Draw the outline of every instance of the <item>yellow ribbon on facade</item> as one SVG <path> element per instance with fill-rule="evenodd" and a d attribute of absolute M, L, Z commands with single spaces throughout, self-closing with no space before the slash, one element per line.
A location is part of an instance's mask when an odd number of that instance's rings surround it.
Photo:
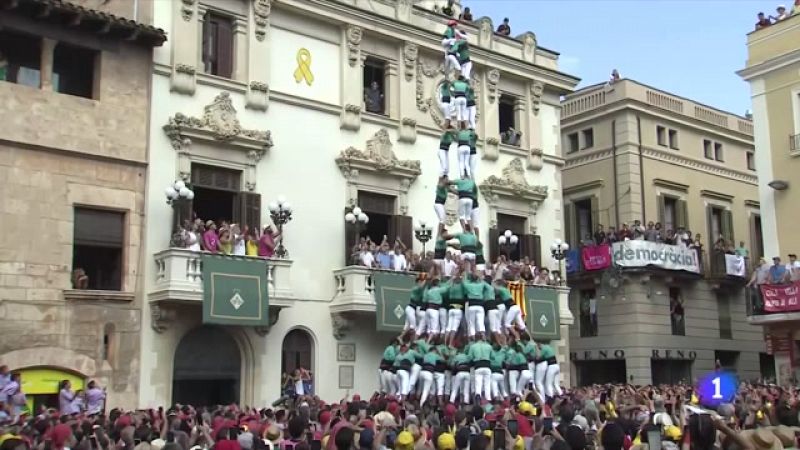
<path fill-rule="evenodd" d="M 297 83 L 300 83 L 304 79 L 309 86 L 313 85 L 314 77 L 310 69 L 311 61 L 311 53 L 305 48 L 301 48 L 297 53 L 296 59 L 298 64 L 298 66 L 294 73 L 294 77 Z"/>

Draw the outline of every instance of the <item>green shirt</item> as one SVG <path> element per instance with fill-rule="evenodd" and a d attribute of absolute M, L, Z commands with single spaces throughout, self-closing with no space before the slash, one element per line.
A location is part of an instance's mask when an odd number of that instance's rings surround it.
<path fill-rule="evenodd" d="M 443 359 L 438 353 L 428 351 L 423 357 L 423 364 L 426 365 L 435 365 L 440 362 L 444 360 Z"/>
<path fill-rule="evenodd" d="M 462 283 L 464 287 L 464 291 L 468 300 L 472 303 L 483 303 L 485 290 L 484 287 L 484 283 L 482 280 L 472 281 L 468 280 L 464 280 Z"/>
<path fill-rule="evenodd" d="M 426 340 L 422 339 L 418 339 L 415 343 L 416 348 L 418 353 L 423 354 L 427 353 L 431 351 L 431 346 Z"/>
<path fill-rule="evenodd" d="M 551 358 L 555 357 L 555 352 L 551 346 L 546 344 L 544 344 L 540 346 L 540 357 L 545 360 Z"/>
<path fill-rule="evenodd" d="M 471 140 L 472 135 L 474 134 L 472 130 L 468 129 L 462 129 L 457 132 L 457 135 L 458 145 L 469 145 Z"/>
<path fill-rule="evenodd" d="M 535 342 L 531 341 L 527 341 L 522 347 L 522 353 L 526 355 L 526 357 L 530 360 L 536 359 L 537 350 Z"/>
<path fill-rule="evenodd" d="M 443 300 L 442 296 L 446 288 L 436 286 L 438 287 L 431 287 L 426 290 L 424 296 L 424 300 L 426 304 L 442 305 Z"/>
<path fill-rule="evenodd" d="M 473 190 L 473 197 L 472 195 L 473 203 L 473 209 L 477 208 L 479 207 L 478 196 L 479 198 L 478 191 L 479 193 L 478 189 L 477 185 L 476 185 Z"/>
<path fill-rule="evenodd" d="M 468 101 L 470 101 L 474 102 L 475 100 L 475 93 L 474 89 L 470 86 L 469 86 L 466 93 Z"/>
<path fill-rule="evenodd" d="M 494 288 L 491 284 L 487 283 L 484 281 L 483 283 L 484 287 L 484 291 L 483 295 L 485 301 L 494 301 L 495 299 L 495 293 Z"/>
<path fill-rule="evenodd" d="M 524 365 L 528 363 L 527 359 L 524 354 L 513 349 L 514 348 L 509 348 L 506 354 L 506 363 L 511 366 L 515 366 Z"/>
<path fill-rule="evenodd" d="M 470 178 L 460 178 L 454 181 L 454 185 L 455 184 L 460 197 L 469 197 L 471 198 L 475 188 L 475 182 Z"/>
<path fill-rule="evenodd" d="M 436 346 L 436 348 L 439 352 L 441 356 L 445 359 L 449 358 L 451 351 L 451 347 L 445 344 L 440 344 Z"/>
<path fill-rule="evenodd" d="M 462 282 L 452 282 L 452 281 L 448 283 L 448 298 L 451 300 L 463 300 L 465 294 L 464 287 Z"/>
<path fill-rule="evenodd" d="M 394 366 L 400 367 L 403 361 L 407 361 L 413 365 L 416 361 L 417 353 L 413 350 L 409 350 L 404 353 L 398 353 L 396 358 L 394 362 Z"/>
<path fill-rule="evenodd" d="M 442 98 L 447 98 L 451 97 L 451 85 L 448 81 L 444 81 L 440 86 L 440 94 Z"/>
<path fill-rule="evenodd" d="M 458 40 L 454 45 L 452 50 L 457 54 L 457 57 L 460 63 L 464 62 L 469 61 L 470 57 L 469 45 L 466 40 Z"/>
<path fill-rule="evenodd" d="M 513 299 L 512 295 L 510 291 L 507 287 L 501 286 L 495 286 L 495 292 L 498 300 L 500 300 L 504 304 L 509 305 L 509 301 L 513 303 Z"/>
<path fill-rule="evenodd" d="M 449 39 L 453 39 L 455 36 L 455 31 L 454 27 L 450 26 L 448 26 L 443 34 L 443 38 Z"/>
<path fill-rule="evenodd" d="M 491 356 L 492 350 L 492 346 L 488 342 L 484 341 L 476 341 L 470 346 L 468 355 L 473 362 L 484 361 L 489 361 Z"/>
<path fill-rule="evenodd" d="M 411 289 L 410 296 L 410 300 L 409 304 L 413 306 L 417 306 L 422 305 L 422 301 L 424 292 L 424 287 L 418 285 Z"/>
<path fill-rule="evenodd" d="M 459 352 L 454 355 L 452 362 L 452 366 L 456 367 L 460 365 L 469 365 L 471 361 L 470 356 L 467 354 L 463 352 Z"/>
<path fill-rule="evenodd" d="M 473 130 L 470 129 L 470 135 L 469 144 L 471 149 L 476 149 L 476 148 L 478 137 L 477 133 Z"/>
<path fill-rule="evenodd" d="M 397 352 L 397 348 L 393 345 L 391 345 L 386 347 L 383 354 L 383 359 L 387 361 L 392 362 L 396 360 Z"/>
<path fill-rule="evenodd" d="M 467 90 L 469 89 L 469 85 L 465 80 L 456 79 L 452 84 L 454 95 L 459 96 L 466 96 Z"/>
<path fill-rule="evenodd" d="M 435 250 L 446 250 L 447 245 L 447 241 L 443 239 L 437 239 L 435 242 Z"/>
<path fill-rule="evenodd" d="M 456 136 L 453 131 L 448 130 L 443 133 L 440 138 L 440 149 L 445 149 L 446 151 L 449 147 L 453 142 Z"/>
<path fill-rule="evenodd" d="M 502 348 L 496 350 L 492 349 L 490 360 L 490 366 L 493 370 L 498 369 L 502 369 L 505 361 L 506 355 L 506 351 L 507 351 L 505 347 L 500 347 Z"/>
<path fill-rule="evenodd" d="M 436 192 L 435 202 L 437 203 L 444 204 L 446 201 L 448 193 L 448 189 L 447 186 L 437 185 Z"/>
<path fill-rule="evenodd" d="M 456 236 L 459 241 L 462 252 L 475 252 L 476 248 L 478 242 L 477 237 L 474 233 L 468 232 L 470 233 L 464 232 L 466 233 L 460 233 Z"/>

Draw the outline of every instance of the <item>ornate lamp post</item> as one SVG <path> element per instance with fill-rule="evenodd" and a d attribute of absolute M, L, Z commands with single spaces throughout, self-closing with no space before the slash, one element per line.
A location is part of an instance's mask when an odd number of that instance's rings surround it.
<path fill-rule="evenodd" d="M 356 244 L 358 241 L 362 228 L 366 226 L 369 222 L 369 218 L 367 214 L 362 211 L 357 205 L 351 212 L 346 213 L 344 217 L 346 222 L 354 226 L 356 231 Z"/>
<path fill-rule="evenodd" d="M 177 180 L 173 184 L 166 187 L 165 190 L 166 203 L 173 208 L 173 232 L 170 245 L 174 247 L 183 247 L 183 238 L 179 230 L 182 225 L 184 220 L 190 218 L 181 216 L 182 207 L 190 202 L 194 197 L 194 192 L 181 180 Z"/>
<path fill-rule="evenodd" d="M 560 285 L 564 285 L 565 275 L 562 269 L 562 262 L 566 257 L 569 247 L 567 243 L 563 242 L 559 239 L 556 239 L 550 248 L 552 257 L 557 260 L 559 265 L 560 279 Z"/>
<path fill-rule="evenodd" d="M 278 245 L 275 250 L 274 255 L 279 258 L 284 258 L 288 257 L 288 252 L 283 244 L 283 226 L 292 220 L 292 206 L 281 194 L 275 202 L 271 202 L 268 206 L 271 219 L 276 226 L 280 235 Z"/>
<path fill-rule="evenodd" d="M 426 243 L 431 240 L 432 236 L 432 229 L 426 222 L 421 220 L 418 226 L 414 229 L 415 236 L 418 241 L 422 243 L 423 247 L 423 255 L 427 254 L 426 253 Z"/>
<path fill-rule="evenodd" d="M 515 250 L 519 242 L 519 239 L 517 235 L 513 234 L 510 230 L 506 230 L 503 234 L 498 237 L 498 241 L 499 247 L 501 252 L 506 254 L 506 256 L 510 258 L 511 253 Z"/>

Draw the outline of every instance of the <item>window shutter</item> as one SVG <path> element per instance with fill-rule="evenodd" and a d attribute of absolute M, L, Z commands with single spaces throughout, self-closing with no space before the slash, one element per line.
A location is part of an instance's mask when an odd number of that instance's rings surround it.
<path fill-rule="evenodd" d="M 732 214 L 731 210 L 724 210 L 722 213 L 722 233 L 726 240 L 730 241 L 734 243 L 733 245 L 736 245 L 734 238 L 734 234 Z"/>
<path fill-rule="evenodd" d="M 711 206 L 706 206 L 707 224 L 707 237 L 708 243 L 707 247 L 709 251 L 712 249 L 717 237 L 713 235 L 713 211 Z"/>
<path fill-rule="evenodd" d="M 663 195 L 659 194 L 657 197 L 658 220 L 662 225 L 666 226 L 665 221 L 666 223 L 665 200 Z"/>
<path fill-rule="evenodd" d="M 209 72 L 209 63 L 213 54 L 213 43 L 211 34 L 212 32 L 211 17 L 211 13 L 206 13 L 203 19 L 202 30 L 202 61 L 204 65 L 204 71 Z"/>
<path fill-rule="evenodd" d="M 409 216 L 401 216 L 397 215 L 391 217 L 388 237 L 390 246 L 393 246 L 396 240 L 399 239 L 405 246 L 410 248 L 413 247 L 413 219 Z"/>
<path fill-rule="evenodd" d="M 232 78 L 234 49 L 233 32 L 233 24 L 232 20 L 222 18 L 216 22 L 217 28 L 217 67 L 217 71 L 216 75 L 227 78 Z"/>
<path fill-rule="evenodd" d="M 492 264 L 496 262 L 499 255 L 498 239 L 500 234 L 499 228 L 490 228 L 489 231 L 488 244 L 489 254 L 489 259 L 486 264 Z M 483 247 L 486 248 L 487 246 Z"/>
<path fill-rule="evenodd" d="M 677 227 L 681 227 L 687 230 L 689 229 L 688 222 L 688 211 L 687 202 L 684 200 L 676 200 L 676 217 Z"/>
<path fill-rule="evenodd" d="M 261 226 L 260 218 L 261 210 L 261 197 L 259 193 L 245 192 L 241 192 L 239 195 L 239 214 L 240 225 L 246 225 L 254 230 L 260 230 Z"/>
<path fill-rule="evenodd" d="M 74 213 L 74 232 L 73 239 L 76 244 L 85 245 L 91 245 L 116 248 L 123 245 L 125 233 L 124 229 L 125 223 L 125 213 L 120 212 L 82 208 L 75 208 Z"/>
<path fill-rule="evenodd" d="M 596 228 L 599 223 L 599 200 L 597 196 L 592 196 L 590 200 L 591 204 L 591 220 L 592 222 L 588 233 L 592 236 Z M 577 237 L 579 240 L 583 238 L 582 236 Z"/>
<path fill-rule="evenodd" d="M 344 230 L 345 234 L 345 266 L 356 264 L 352 257 L 353 253 L 353 248 L 357 242 L 356 230 L 356 226 L 346 221 Z M 353 210 L 350 208 L 345 208 L 344 213 L 345 215 Z"/>
<path fill-rule="evenodd" d="M 564 203 L 564 234 L 566 242 L 573 247 L 577 247 L 573 237 L 575 226 L 574 205 L 570 203 Z"/>
<path fill-rule="evenodd" d="M 520 237 L 521 243 L 521 255 L 529 257 L 532 263 L 538 267 L 541 267 L 541 245 L 540 236 L 536 235 L 525 234 Z"/>
<path fill-rule="evenodd" d="M 533 246 L 533 255 L 531 256 L 532 260 L 537 267 L 542 267 L 542 253 L 541 240 L 541 236 L 537 235 L 531 235 Z"/>

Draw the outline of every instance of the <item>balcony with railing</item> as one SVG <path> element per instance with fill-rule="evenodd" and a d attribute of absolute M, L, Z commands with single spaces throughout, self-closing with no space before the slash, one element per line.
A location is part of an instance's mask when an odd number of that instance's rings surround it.
<path fill-rule="evenodd" d="M 760 286 L 748 286 L 745 291 L 746 293 L 746 311 L 748 323 L 755 325 L 765 325 L 776 324 L 784 322 L 800 321 L 800 301 L 798 301 L 798 293 L 800 290 L 799 281 L 791 284 L 771 286 L 782 293 L 782 298 L 776 297 L 769 293 L 767 298 L 762 291 Z"/>
<path fill-rule="evenodd" d="M 169 302 L 201 305 L 204 297 L 202 252 L 193 251 L 179 248 L 171 248 L 155 254 L 155 280 L 148 294 L 148 301 L 153 302 Z M 292 261 L 284 259 L 267 259 L 244 256 L 225 255 L 225 259 L 236 260 L 246 260 L 258 263 L 263 263 L 263 269 L 266 274 L 267 286 L 267 292 L 271 306 L 290 306 L 294 296 L 291 285 L 291 271 Z"/>
<path fill-rule="evenodd" d="M 726 287 L 730 288 L 743 287 L 749 279 L 751 271 L 750 258 L 727 254 L 723 251 L 717 250 L 713 250 L 704 255 L 704 274 L 706 279 L 717 287 Z"/>

